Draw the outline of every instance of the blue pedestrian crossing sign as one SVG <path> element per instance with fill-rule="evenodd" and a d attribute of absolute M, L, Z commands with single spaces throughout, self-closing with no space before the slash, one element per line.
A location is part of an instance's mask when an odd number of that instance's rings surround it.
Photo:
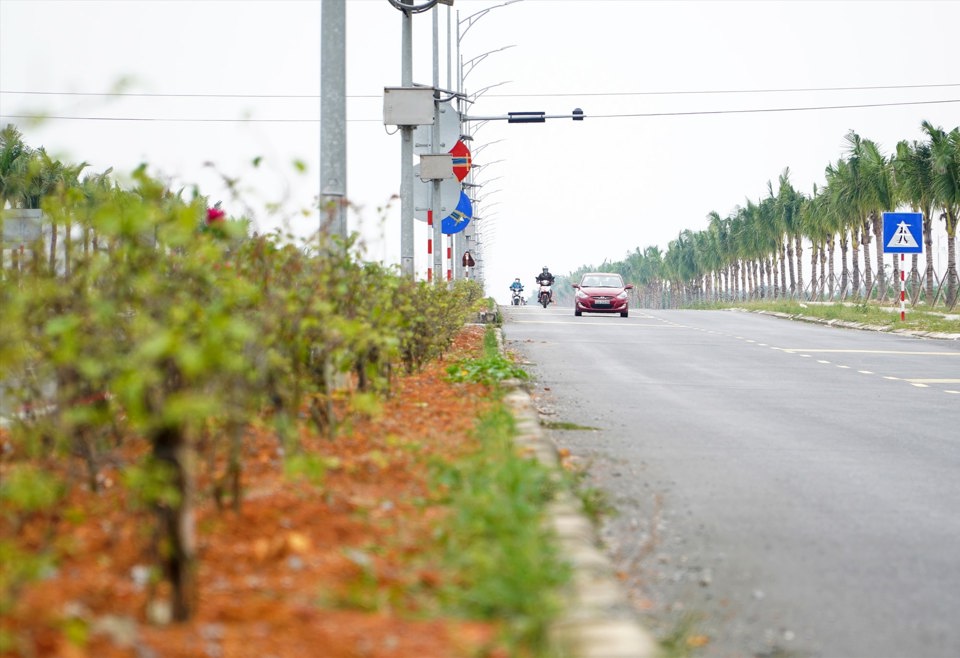
<path fill-rule="evenodd" d="M 884 252 L 893 254 L 922 253 L 922 213 L 905 213 L 883 212 L 883 238 Z"/>

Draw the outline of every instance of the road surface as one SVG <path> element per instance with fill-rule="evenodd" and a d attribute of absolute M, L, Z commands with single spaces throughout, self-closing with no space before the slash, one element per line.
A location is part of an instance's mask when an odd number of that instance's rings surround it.
<path fill-rule="evenodd" d="M 535 377 L 534 400 L 551 429 L 552 439 L 588 468 L 588 485 L 603 490 L 618 512 L 602 528 L 605 543 L 644 622 L 659 638 L 684 630 L 691 644 L 704 644 L 693 655 L 714 657 L 943 658 L 960 656 L 960 342 L 930 340 L 824 326 L 735 311 L 636 311 L 630 317 L 586 315 L 575 319 L 571 308 L 504 307 L 504 341 Z"/>

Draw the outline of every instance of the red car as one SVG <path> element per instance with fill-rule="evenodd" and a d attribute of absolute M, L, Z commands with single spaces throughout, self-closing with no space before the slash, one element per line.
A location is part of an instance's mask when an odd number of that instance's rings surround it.
<path fill-rule="evenodd" d="M 575 316 L 581 316 L 583 312 L 594 313 L 618 313 L 623 317 L 628 317 L 628 291 L 633 289 L 633 284 L 624 284 L 621 274 L 604 272 L 584 273 L 579 283 L 572 286 L 576 289 L 574 297 Z"/>

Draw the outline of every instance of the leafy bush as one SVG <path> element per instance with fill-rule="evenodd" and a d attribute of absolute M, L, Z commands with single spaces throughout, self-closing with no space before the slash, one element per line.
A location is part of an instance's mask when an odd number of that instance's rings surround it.
<path fill-rule="evenodd" d="M 394 369 L 416 370 L 443 353 L 483 293 L 477 282 L 417 283 L 382 265 L 362 261 L 355 236 L 344 240 L 322 235 L 301 242 L 280 233 L 249 237 L 244 218 L 230 218 L 196 194 L 189 200 L 171 192 L 142 168 L 133 173 L 133 189 L 121 189 L 100 177 L 77 187 L 62 187 L 43 199 L 44 212 L 57 233 L 65 237 L 63 260 L 34 257 L 13 275 L 0 271 L 0 294 L 5 316 L 0 326 L 0 368 L 14 404 L 24 412 L 10 429 L 15 453 L 40 459 L 80 459 L 85 465 L 85 485 L 95 491 L 104 463 L 117 461 L 118 449 L 133 437 L 144 437 L 151 448 L 140 464 L 125 464 L 127 485 L 156 513 L 162 573 L 173 585 L 173 618 L 188 619 L 196 608 L 196 548 L 191 526 L 197 490 L 196 463 L 227 454 L 228 470 L 213 486 L 217 498 L 229 490 L 235 507 L 240 505 L 244 426 L 265 416 L 273 421 L 281 453 L 294 460 L 289 471 L 322 480 L 322 469 L 298 452 L 296 423 L 303 412 L 334 440 L 336 433 L 335 396 L 388 394 Z M 376 407 L 367 396 L 343 407 L 362 412 Z M 53 514 L 58 502 L 49 500 L 44 511 Z"/>

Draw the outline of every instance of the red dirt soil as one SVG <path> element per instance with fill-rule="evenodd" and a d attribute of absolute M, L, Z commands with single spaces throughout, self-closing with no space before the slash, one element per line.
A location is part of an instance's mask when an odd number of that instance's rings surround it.
<path fill-rule="evenodd" d="M 284 477 L 276 439 L 268 426 L 251 429 L 245 442 L 242 511 L 217 510 L 210 493 L 211 470 L 223 467 L 204 463 L 199 466 L 196 527 L 199 547 L 199 606 L 195 618 L 188 623 L 160 624 L 148 622 L 149 588 L 132 576 L 153 564 L 150 553 L 153 516 L 135 508 L 114 467 L 101 472 L 102 492 L 92 493 L 81 483 L 79 462 L 60 467 L 74 485 L 56 514 L 33 517 L 14 537 L 21 547 L 33 550 L 53 545 L 61 556 L 53 576 L 27 584 L 0 620 L 0 628 L 17 639 L 17 647 L 2 658 L 64 657 L 130 658 L 292 658 L 433 658 L 506 655 L 493 623 L 445 618 L 430 595 L 446 577 L 428 545 L 436 520 L 445 513 L 437 492 L 429 491 L 426 463 L 431 459 L 452 460 L 472 449 L 471 431 L 476 417 L 490 402 L 483 386 L 447 383 L 443 373 L 450 361 L 482 354 L 483 327 L 466 327 L 443 360 L 396 382 L 395 392 L 375 418 L 352 419 L 335 440 L 301 430 L 304 451 L 326 457 L 329 468 L 320 484 Z M 1 444 L 0 478 L 19 456 Z M 0 507 L 0 539 L 11 539 L 15 529 Z M 67 640 L 70 628 L 86 628 L 86 640 Z M 162 584 L 152 599 L 165 600 Z M 120 456 L 128 463 L 137 457 L 133 452 Z"/>

